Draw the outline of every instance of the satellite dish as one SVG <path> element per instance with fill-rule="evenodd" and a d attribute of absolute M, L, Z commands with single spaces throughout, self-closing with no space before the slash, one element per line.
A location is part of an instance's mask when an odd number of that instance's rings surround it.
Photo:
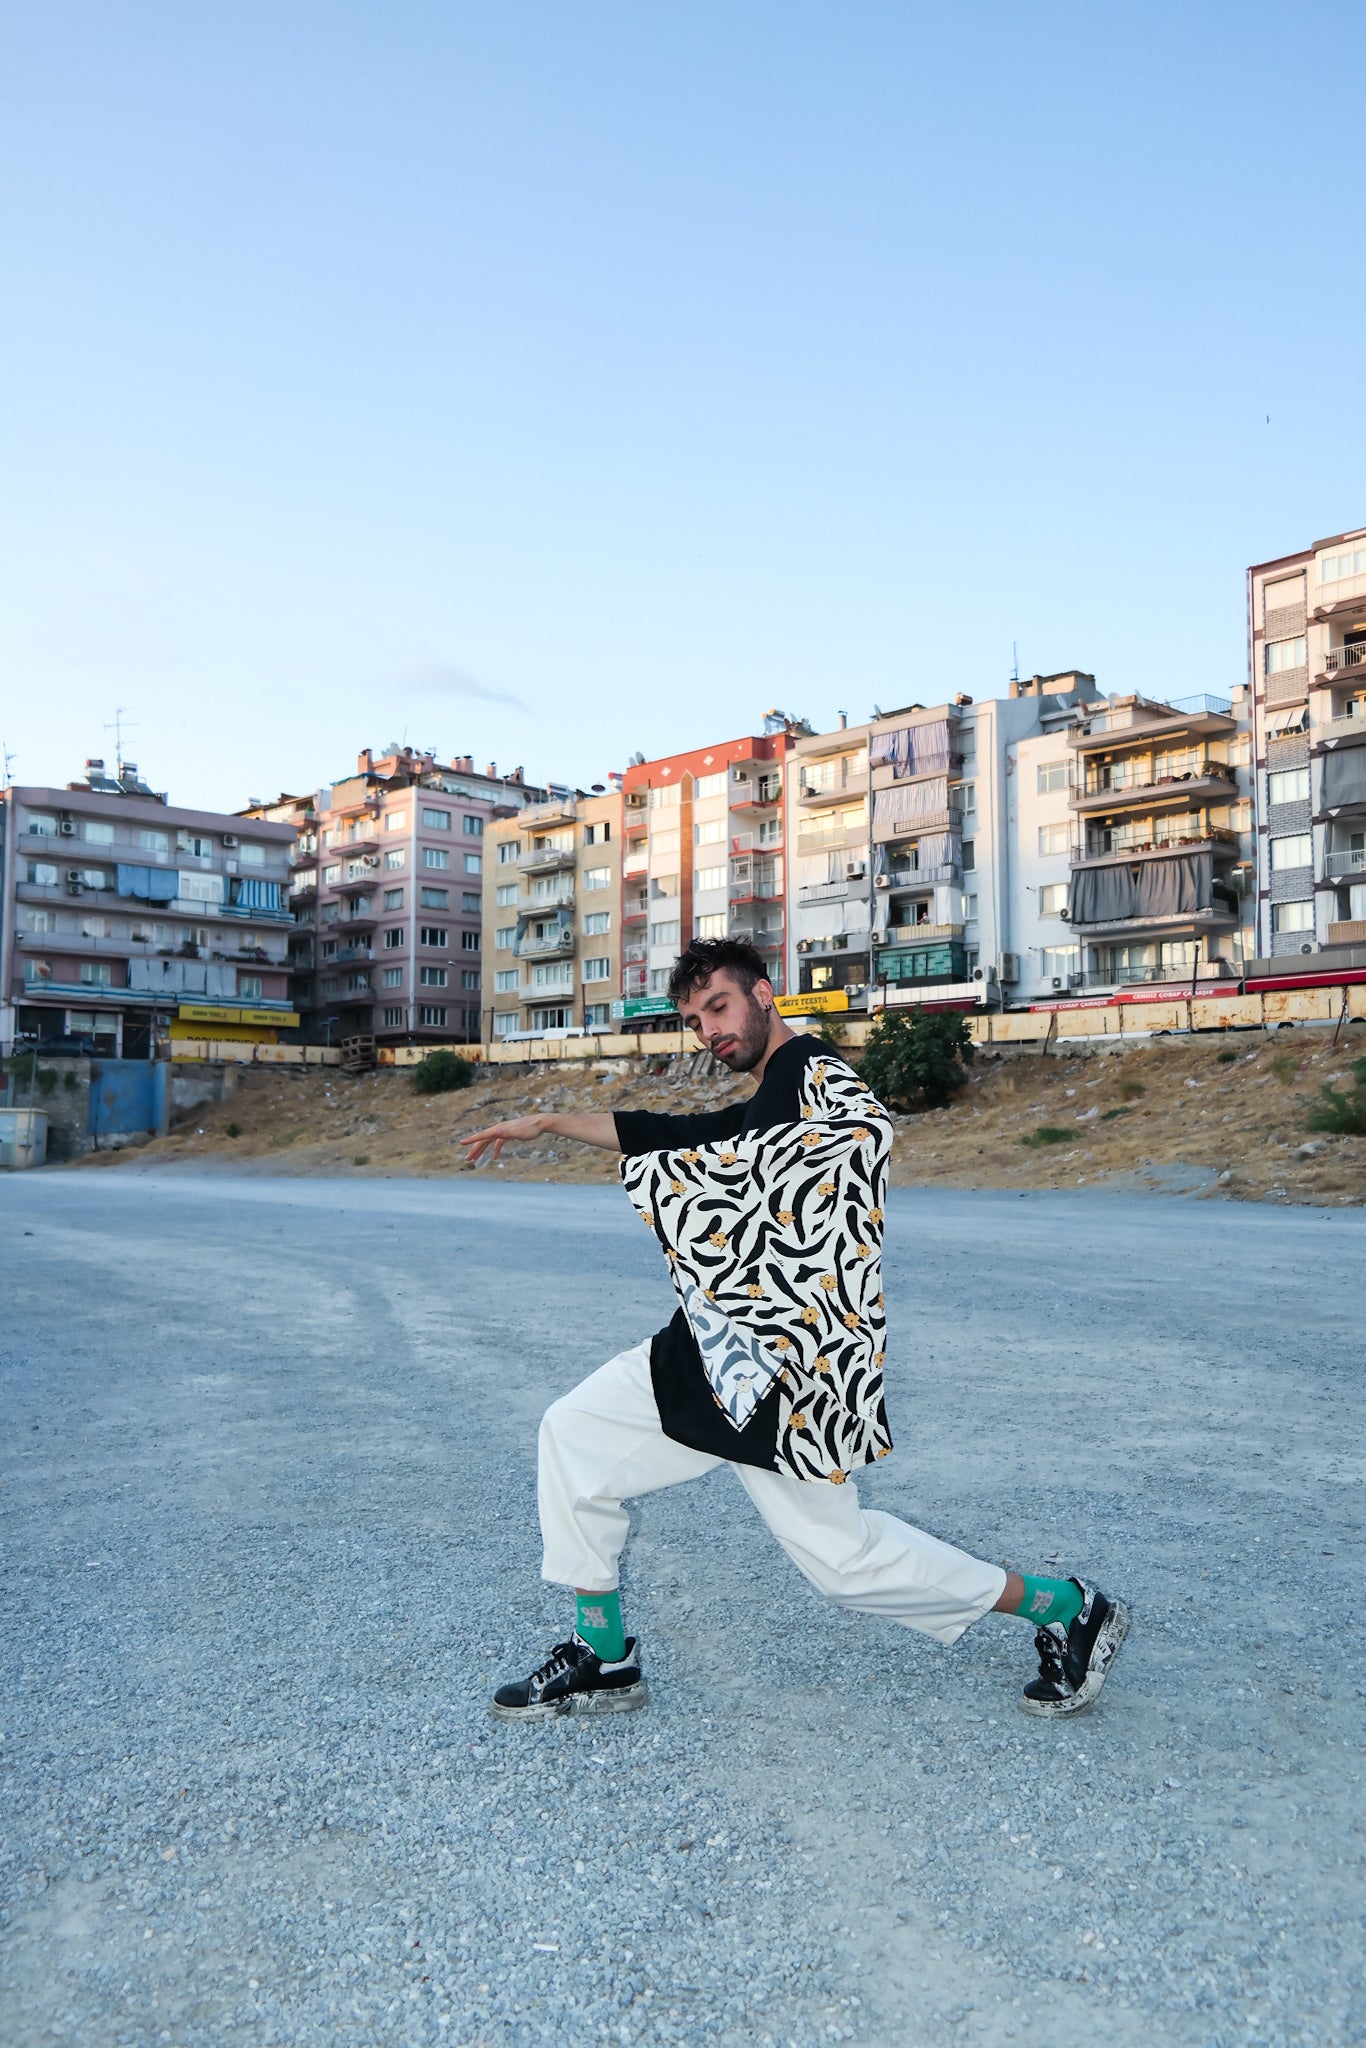
<path fill-rule="evenodd" d="M 606 785 L 600 782 L 591 785 L 591 793 L 596 794 L 605 793 Z"/>

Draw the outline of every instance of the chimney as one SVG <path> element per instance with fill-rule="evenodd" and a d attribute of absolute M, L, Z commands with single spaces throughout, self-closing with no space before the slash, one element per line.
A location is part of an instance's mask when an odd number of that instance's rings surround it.
<path fill-rule="evenodd" d="M 497 764 L 491 761 L 487 766 L 485 773 L 488 778 L 496 780 L 498 776 Z"/>
<path fill-rule="evenodd" d="M 519 785 L 523 783 L 524 777 L 524 772 L 523 767 L 520 763 L 509 775 L 508 780 Z"/>
<path fill-rule="evenodd" d="M 955 705 L 962 707 L 968 706 L 973 703 L 973 699 L 971 695 L 961 692 L 955 695 L 954 701 Z"/>
<path fill-rule="evenodd" d="M 372 772 L 373 766 L 372 750 L 367 747 L 359 752 L 357 766 L 358 773 L 365 774 Z"/>
<path fill-rule="evenodd" d="M 842 710 L 838 712 L 839 726 L 839 730 L 846 730 L 848 723 L 847 712 Z"/>

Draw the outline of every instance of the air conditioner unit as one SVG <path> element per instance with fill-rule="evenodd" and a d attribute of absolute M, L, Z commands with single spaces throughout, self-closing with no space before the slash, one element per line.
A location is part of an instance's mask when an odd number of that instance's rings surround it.
<path fill-rule="evenodd" d="M 236 848 L 239 842 L 237 835 L 229 833 L 221 834 L 222 844 L 225 848 Z"/>
<path fill-rule="evenodd" d="M 997 981 L 997 972 L 994 966 L 987 964 L 974 967 L 971 973 L 971 979 L 975 982 L 991 984 Z"/>
<path fill-rule="evenodd" d="M 1063 922 L 1070 922 L 1070 909 L 1067 907 L 1063 907 L 1058 914 Z"/>
<path fill-rule="evenodd" d="M 845 874 L 847 880 L 859 880 L 864 878 L 867 872 L 865 863 L 851 863 L 846 865 Z"/>
<path fill-rule="evenodd" d="M 76 836 L 76 824 L 74 819 L 64 816 L 59 822 L 59 832 L 61 836 Z"/>
<path fill-rule="evenodd" d="M 1300 955 L 1309 955 L 1317 952 L 1320 948 L 1317 940 L 1311 940 L 1301 943 L 1298 949 Z"/>
<path fill-rule="evenodd" d="M 82 879 L 81 871 L 77 868 L 67 869 L 65 878 L 67 888 L 70 893 L 81 893 L 84 885 Z"/>
<path fill-rule="evenodd" d="M 999 957 L 997 965 L 997 975 L 1002 984 L 1016 984 L 1019 979 L 1019 955 L 1013 952 L 1003 952 Z"/>
<path fill-rule="evenodd" d="M 1059 976 L 1055 976 L 1051 978 L 1051 987 L 1055 990 L 1061 990 L 1063 986 L 1063 978 Z"/>
<path fill-rule="evenodd" d="M 800 953 L 812 951 L 816 941 L 809 939 L 797 940 L 796 950 Z"/>
<path fill-rule="evenodd" d="M 891 878 L 885 874 L 880 874 L 875 877 L 875 888 L 882 890 L 887 890 L 890 888 Z"/>

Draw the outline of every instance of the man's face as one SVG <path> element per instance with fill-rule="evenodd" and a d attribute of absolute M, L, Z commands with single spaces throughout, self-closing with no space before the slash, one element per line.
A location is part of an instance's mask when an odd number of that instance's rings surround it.
<path fill-rule="evenodd" d="M 772 1019 L 773 990 L 768 980 L 757 981 L 752 992 L 745 992 L 726 969 L 719 968 L 708 980 L 695 986 L 680 1002 L 682 1023 L 698 1037 L 712 1056 L 738 1074 L 752 1071 L 763 1059 L 768 1043 Z"/>

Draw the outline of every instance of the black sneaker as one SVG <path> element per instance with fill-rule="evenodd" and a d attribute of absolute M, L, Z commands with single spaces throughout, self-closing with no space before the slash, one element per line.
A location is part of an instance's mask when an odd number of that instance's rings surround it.
<path fill-rule="evenodd" d="M 1035 1716 L 1056 1718 L 1080 1713 L 1093 1705 L 1105 1681 L 1110 1666 L 1127 1633 L 1130 1615 L 1124 1604 L 1080 1580 L 1073 1580 L 1083 1594 L 1082 1612 L 1065 1631 L 1058 1622 L 1037 1630 L 1035 1639 L 1041 1674 L 1024 1688 L 1021 1704 L 1025 1711 Z"/>
<path fill-rule="evenodd" d="M 546 1662 L 526 1679 L 503 1686 L 495 1693 L 491 1710 L 494 1717 L 512 1722 L 561 1716 L 627 1712 L 643 1708 L 648 1704 L 648 1690 L 642 1674 L 638 1638 L 627 1638 L 625 1656 L 617 1662 L 603 1662 L 575 1632 L 569 1641 L 555 1646 Z"/>

